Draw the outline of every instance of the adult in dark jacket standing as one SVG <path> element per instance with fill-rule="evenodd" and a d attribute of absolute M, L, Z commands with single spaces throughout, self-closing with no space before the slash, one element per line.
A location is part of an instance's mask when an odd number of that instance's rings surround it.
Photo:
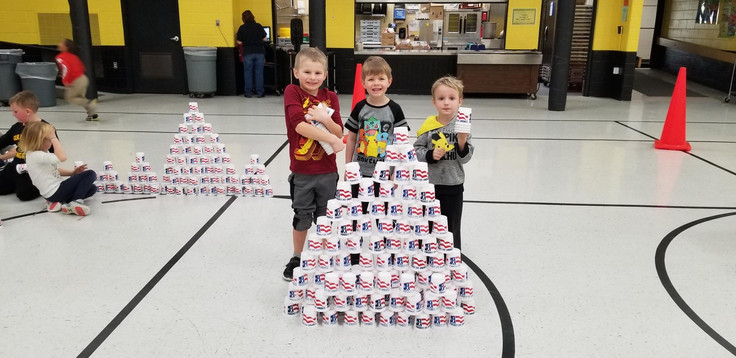
<path fill-rule="evenodd" d="M 259 98 L 265 96 L 263 74 L 265 59 L 265 54 L 264 41 L 266 41 L 266 33 L 262 26 L 256 22 L 254 16 L 250 10 L 246 10 L 242 14 L 243 25 L 238 28 L 236 40 L 238 44 L 242 46 L 245 86 L 245 97 L 251 97 L 253 93 L 253 83 L 255 79 L 255 93 Z"/>

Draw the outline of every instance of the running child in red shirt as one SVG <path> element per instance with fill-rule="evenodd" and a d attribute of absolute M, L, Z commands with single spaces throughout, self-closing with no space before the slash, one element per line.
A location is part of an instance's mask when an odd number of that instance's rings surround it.
<path fill-rule="evenodd" d="M 291 173 L 289 178 L 292 207 L 294 211 L 293 225 L 293 257 L 289 260 L 283 273 L 283 279 L 290 281 L 293 276 L 293 271 L 300 263 L 300 254 L 303 249 L 308 230 L 316 218 L 325 214 L 327 201 L 335 197 L 336 185 L 339 178 L 337 171 L 336 154 L 346 148 L 342 140 L 343 128 L 337 95 L 325 88 L 320 88 L 326 78 L 327 68 L 327 58 L 318 48 L 303 48 L 297 53 L 293 74 L 299 81 L 299 86 L 292 84 L 286 87 L 284 94 L 285 117 L 289 144 L 290 167 Z"/>
<path fill-rule="evenodd" d="M 65 101 L 84 107 L 87 113 L 86 121 L 99 121 L 98 114 L 96 113 L 97 99 L 90 100 L 86 98 L 86 94 L 89 83 L 89 79 L 85 74 L 86 68 L 80 59 L 76 54 L 76 45 L 71 39 L 64 39 L 57 46 L 57 50 L 61 51 L 55 58 L 60 70 L 62 82 L 66 88 L 65 95 Z"/>

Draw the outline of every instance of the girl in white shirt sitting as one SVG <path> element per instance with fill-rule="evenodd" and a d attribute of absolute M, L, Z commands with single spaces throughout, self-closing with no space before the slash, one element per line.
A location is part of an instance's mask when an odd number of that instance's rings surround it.
<path fill-rule="evenodd" d="M 98 190 L 94 184 L 96 177 L 95 171 L 87 170 L 86 164 L 71 170 L 58 168 L 59 163 L 66 161 L 67 157 L 64 149 L 56 137 L 54 127 L 44 122 L 35 122 L 27 124 L 22 133 L 19 146 L 26 154 L 26 164 L 28 173 L 33 183 L 38 189 L 41 195 L 49 201 L 49 211 L 56 211 L 60 210 L 64 213 L 85 216 L 90 213 L 89 207 L 84 204 L 84 199 L 91 197 Z M 54 153 L 47 152 L 52 145 L 54 149 Z M 70 176 L 66 179 L 62 179 L 61 176 Z"/>

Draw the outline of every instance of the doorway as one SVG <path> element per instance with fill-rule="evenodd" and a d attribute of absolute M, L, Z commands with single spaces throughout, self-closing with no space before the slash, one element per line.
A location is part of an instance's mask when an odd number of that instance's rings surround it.
<path fill-rule="evenodd" d="M 186 93 L 186 74 L 184 58 L 180 35 L 179 9 L 177 0 L 121 0 L 127 57 L 129 67 L 128 76 L 133 92 L 150 93 Z"/>

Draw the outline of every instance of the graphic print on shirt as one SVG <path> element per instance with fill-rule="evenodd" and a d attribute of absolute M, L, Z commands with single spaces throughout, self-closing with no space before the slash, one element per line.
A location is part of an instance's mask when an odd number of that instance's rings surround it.
<path fill-rule="evenodd" d="M 299 161 L 320 160 L 326 155 L 326 153 L 318 141 L 302 136 L 299 137 L 299 147 L 294 152 L 294 158 Z M 329 99 L 322 102 L 316 100 L 312 100 L 308 97 L 303 100 L 302 106 L 303 114 L 307 114 L 309 108 L 316 106 L 323 102 L 327 108 L 332 108 L 331 102 Z"/>
<path fill-rule="evenodd" d="M 382 126 L 381 121 L 373 117 L 370 117 L 364 121 L 363 126 L 359 131 L 358 136 L 358 144 L 357 153 L 366 156 L 366 160 L 375 163 L 375 160 L 371 160 L 370 158 L 383 158 L 386 154 L 386 147 L 391 144 L 389 136 L 390 124 L 385 122 Z"/>
<path fill-rule="evenodd" d="M 446 149 L 446 154 L 439 160 L 456 160 L 458 155 L 457 156 L 457 151 L 453 150 L 457 141 L 457 133 L 454 132 L 446 133 L 438 131 L 431 134 L 430 138 L 433 145 L 433 149 L 436 147 Z"/>

